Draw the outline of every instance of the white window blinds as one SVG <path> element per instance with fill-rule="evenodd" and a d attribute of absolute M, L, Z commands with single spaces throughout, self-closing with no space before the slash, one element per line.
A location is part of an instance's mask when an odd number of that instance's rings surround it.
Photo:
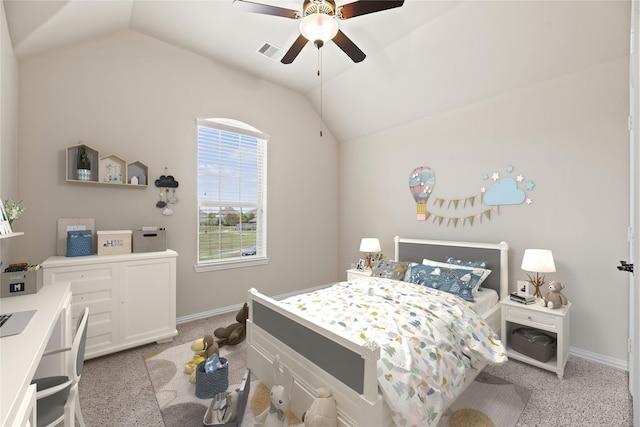
<path fill-rule="evenodd" d="M 245 124 L 227 119 L 198 119 L 197 124 L 198 146 L 198 265 L 220 265 L 253 263 L 257 260 L 266 260 L 266 144 L 268 136 Z"/>

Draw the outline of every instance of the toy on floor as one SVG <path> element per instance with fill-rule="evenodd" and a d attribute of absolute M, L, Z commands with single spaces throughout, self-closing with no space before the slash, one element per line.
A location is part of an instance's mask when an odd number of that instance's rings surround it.
<path fill-rule="evenodd" d="M 191 349 L 194 353 L 193 358 L 185 364 L 185 368 L 184 372 L 193 376 L 193 375 L 198 364 L 204 361 L 213 354 L 219 354 L 219 346 L 214 340 L 212 335 L 206 335 L 203 337 L 192 342 Z"/>
<path fill-rule="evenodd" d="M 236 323 L 223 328 L 218 328 L 214 331 L 214 335 L 219 339 L 215 342 L 221 347 L 225 345 L 234 345 L 238 344 L 244 340 L 246 336 L 246 322 L 249 316 L 249 311 L 247 303 L 244 303 L 243 307 L 239 311 L 236 316 Z"/>
<path fill-rule="evenodd" d="M 548 285 L 549 290 L 540 302 L 541 305 L 547 307 L 551 309 L 559 308 L 568 303 L 567 298 L 563 295 L 561 291 L 564 287 L 561 282 L 555 281 L 551 281 Z"/>
<path fill-rule="evenodd" d="M 303 414 L 302 418 L 305 427 L 337 427 L 338 423 L 336 402 L 332 396 L 330 389 L 326 387 L 321 387 L 316 389 L 317 397 L 312 403 L 307 411 Z"/>
<path fill-rule="evenodd" d="M 274 369 L 274 385 L 271 389 L 271 403 L 269 407 L 255 417 L 256 421 L 260 422 L 264 420 L 263 426 L 267 427 L 289 427 L 290 424 L 287 412 L 291 404 L 291 394 L 294 383 L 293 377 L 288 369 L 282 365 L 282 373 L 280 370 L 280 357 L 278 353 L 275 357 L 273 365 Z"/>

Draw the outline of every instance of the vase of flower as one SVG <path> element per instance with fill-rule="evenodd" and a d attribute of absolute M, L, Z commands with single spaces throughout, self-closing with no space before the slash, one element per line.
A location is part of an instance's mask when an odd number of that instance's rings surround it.
<path fill-rule="evenodd" d="M 86 151 L 84 147 L 80 147 L 78 150 L 77 165 L 77 179 L 83 181 L 89 181 L 91 173 L 91 154 Z"/>
<path fill-rule="evenodd" d="M 7 199 L 4 203 L 4 209 L 10 226 L 12 226 L 14 221 L 20 217 L 24 210 L 23 201 L 16 202 L 12 199 Z"/>

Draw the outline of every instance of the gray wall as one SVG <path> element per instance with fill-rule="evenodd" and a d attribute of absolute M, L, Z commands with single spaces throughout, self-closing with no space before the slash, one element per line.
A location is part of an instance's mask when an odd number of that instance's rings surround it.
<path fill-rule="evenodd" d="M 26 232 L 17 249 L 17 258 L 39 263 L 55 252 L 56 224 L 59 217 L 93 217 L 99 230 L 138 229 L 146 224 L 167 227 L 167 245 L 179 253 L 177 314 L 180 318 L 244 302 L 247 288 L 255 287 L 269 294 L 278 294 L 335 280 L 337 232 L 334 222 L 326 219 L 337 217 L 337 145 L 328 131 L 321 140 L 317 131 L 317 114 L 302 96 L 135 32 L 123 31 L 113 36 L 94 40 L 52 53 L 22 60 L 19 69 L 19 190 L 27 209 L 15 226 Z M 196 118 L 225 117 L 243 121 L 270 135 L 268 146 L 268 265 L 203 273 L 195 273 L 198 210 L 196 204 Z M 128 161 L 141 161 L 150 167 L 151 181 L 163 174 L 172 174 L 179 182 L 179 203 L 173 207 L 175 214 L 166 218 L 156 206 L 160 190 L 152 185 L 143 190 L 65 182 L 65 147 L 80 141 L 97 149 L 102 156 L 114 154 Z"/>
<path fill-rule="evenodd" d="M 360 237 L 380 237 L 384 254 L 393 257 L 393 236 L 469 241 L 498 242 L 504 240 L 510 244 L 510 282 L 515 289 L 515 280 L 526 280 L 526 273 L 519 268 L 525 248 L 545 248 L 553 251 L 557 272 L 546 275 L 547 279 L 560 280 L 566 287 L 564 293 L 573 304 L 571 323 L 571 346 L 596 358 L 600 356 L 609 363 L 626 365 L 628 274 L 617 271 L 618 261 L 628 259 L 627 231 L 629 211 L 628 58 L 623 58 L 553 79 L 438 115 L 340 144 L 340 238 L 339 265 L 345 269 L 362 255 L 358 253 Z M 430 166 L 436 173 L 436 182 L 431 198 L 459 199 L 478 194 L 482 186 L 490 187 L 493 180 L 483 180 L 483 175 L 499 172 L 501 178 L 521 174 L 536 185 L 528 194 L 533 203 L 500 207 L 499 214 L 472 225 L 450 225 L 416 221 L 414 200 L 407 185 L 410 172 L 418 166 Z M 444 217 L 462 217 L 489 209 L 486 205 L 456 209 L 429 205 L 427 210 Z M 509 165 L 514 167 L 512 175 L 506 171 Z"/>
<path fill-rule="evenodd" d="M 0 8 L 0 196 L 2 204 L 6 198 L 17 199 L 17 150 L 18 138 L 17 133 L 18 119 L 17 115 L 18 95 L 18 64 L 13 51 L 8 29 L 3 4 Z M 12 259 L 15 240 L 21 237 L 0 240 L 0 261 L 7 263 Z"/>

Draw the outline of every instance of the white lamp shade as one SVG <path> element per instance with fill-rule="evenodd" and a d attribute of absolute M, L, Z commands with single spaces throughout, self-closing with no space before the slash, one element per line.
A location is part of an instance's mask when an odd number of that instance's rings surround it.
<path fill-rule="evenodd" d="M 555 272 L 556 270 L 552 253 L 550 250 L 540 249 L 526 249 L 523 258 L 521 269 L 526 271 L 540 273 L 546 273 Z"/>
<path fill-rule="evenodd" d="M 303 18 L 299 25 L 299 28 L 302 35 L 310 41 L 313 42 L 320 40 L 325 43 L 335 37 L 339 29 L 337 21 L 332 17 L 323 13 L 314 13 Z"/>
<path fill-rule="evenodd" d="M 381 249 L 379 241 L 377 238 L 362 238 L 360 248 L 360 252 L 368 253 L 381 252 Z"/>

